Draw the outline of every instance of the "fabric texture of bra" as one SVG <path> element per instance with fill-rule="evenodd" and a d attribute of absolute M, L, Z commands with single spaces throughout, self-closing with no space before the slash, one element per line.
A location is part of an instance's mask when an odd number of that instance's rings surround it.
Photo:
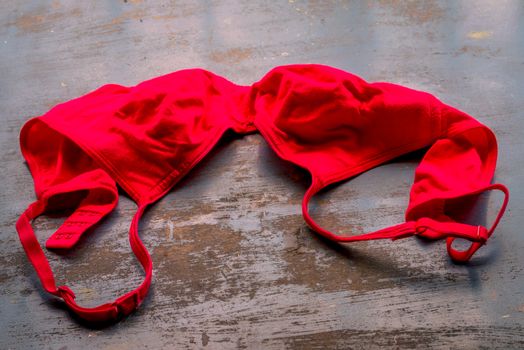
<path fill-rule="evenodd" d="M 251 86 L 239 86 L 210 72 L 199 69 L 182 70 L 143 82 L 133 87 L 106 85 L 81 97 L 58 105 L 45 114 L 27 121 L 20 134 L 21 149 L 34 179 L 37 200 L 23 213 L 17 223 L 20 240 L 46 291 L 64 300 L 67 306 L 81 318 L 93 322 L 113 321 L 130 314 L 144 299 L 151 283 L 152 271 L 151 257 L 138 236 L 138 222 L 146 207 L 160 199 L 209 152 L 227 130 L 242 134 L 259 132 L 279 157 L 309 171 L 312 181 L 304 197 L 302 209 L 306 223 L 316 232 L 331 240 L 345 242 L 378 239 L 398 239 L 415 235 L 429 239 L 446 239 L 448 253 L 454 262 L 465 263 L 489 239 L 507 206 L 509 194 L 505 186 L 491 183 L 495 171 L 497 156 L 497 141 L 491 130 L 470 116 L 441 102 L 431 94 L 388 83 L 369 83 L 345 71 L 323 65 L 292 65 L 276 67 Z M 139 205 L 129 231 L 130 246 L 145 270 L 145 278 L 140 286 L 112 302 L 92 308 L 81 307 L 75 301 L 75 294 L 66 286 L 56 286 L 52 271 L 29 222 L 37 216 L 51 212 L 73 212 L 45 244 L 48 249 L 71 249 L 85 232 L 113 210 L 118 200 L 117 184 Z M 404 154 L 424 148 L 428 148 L 416 170 L 404 223 L 374 232 L 354 236 L 334 234 L 320 227 L 308 214 L 308 204 L 312 196 L 330 184 L 347 179 Z M 506 194 L 499 213 L 490 228 L 460 223 L 464 208 L 482 192 L 496 189 Z M 469 249 L 460 252 L 451 246 L 455 237 L 472 241 Z"/>

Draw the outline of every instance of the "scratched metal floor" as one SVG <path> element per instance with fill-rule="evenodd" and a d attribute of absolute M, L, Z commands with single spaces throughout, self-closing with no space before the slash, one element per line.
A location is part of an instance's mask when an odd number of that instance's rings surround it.
<path fill-rule="evenodd" d="M 523 219 L 524 135 L 524 2 L 520 1 L 304 1 L 155 1 L 115 1 L 1 1 L 0 6 L 1 229 L 0 240 L 0 348 L 93 349 L 161 348 L 364 348 L 384 346 L 391 348 L 524 348 Z M 494 129 L 499 139 L 500 153 L 497 180 L 507 184 L 513 193 L 510 207 L 495 235 L 467 266 L 454 265 L 448 259 L 443 242 L 429 244 L 415 239 L 337 246 L 320 239 L 307 229 L 298 207 L 309 180 L 307 174 L 277 158 L 258 134 L 244 137 L 227 136 L 203 163 L 146 214 L 139 230 L 155 261 L 155 278 L 150 294 L 139 311 L 116 325 L 101 329 L 89 328 L 71 317 L 58 302 L 44 295 L 18 241 L 13 223 L 34 196 L 31 177 L 18 150 L 18 133 L 25 120 L 108 82 L 131 85 L 152 77 L 188 67 L 204 67 L 243 85 L 252 83 L 277 64 L 318 62 L 346 69 L 371 81 L 390 81 L 432 92 L 444 101 L 466 111 Z M 68 282 L 85 306 L 107 301 L 137 285 L 142 276 L 127 244 L 127 228 L 136 206 L 123 194 L 117 211 L 71 253 L 60 256 L 47 252 L 60 282 Z M 345 183 L 316 198 L 313 213 L 321 224 L 337 232 L 362 232 L 401 222 L 418 154 L 378 168 Z M 59 226 L 61 220 L 42 217 L 34 225 L 42 242 Z M 483 203 L 489 221 L 501 200 L 495 193 Z"/>

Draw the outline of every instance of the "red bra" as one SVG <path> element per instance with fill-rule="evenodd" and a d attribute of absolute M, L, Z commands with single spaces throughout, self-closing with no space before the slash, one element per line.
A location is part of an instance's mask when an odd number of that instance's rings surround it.
<path fill-rule="evenodd" d="M 496 138 L 491 130 L 468 115 L 441 102 L 430 94 L 387 83 L 368 83 L 356 76 L 334 68 L 318 65 L 293 65 L 275 68 L 252 86 L 238 86 L 205 70 L 196 69 L 180 71 L 143 82 L 134 87 L 106 85 L 84 96 L 56 106 L 44 115 L 28 120 L 21 132 L 21 148 L 34 179 L 37 201 L 30 205 L 17 222 L 20 240 L 46 291 L 63 299 L 68 307 L 81 318 L 91 321 L 112 321 L 129 314 L 138 307 L 147 294 L 152 275 L 152 261 L 137 232 L 138 222 L 145 208 L 162 197 L 211 150 L 227 129 L 241 134 L 260 132 L 274 151 L 282 158 L 311 172 L 312 182 L 303 199 L 302 210 L 306 222 L 314 231 L 334 241 L 347 242 L 388 238 L 393 240 L 414 235 L 430 239 L 446 238 L 448 254 L 455 262 L 466 262 L 491 236 L 508 203 L 508 190 L 502 184 L 490 184 L 495 170 L 497 154 Z M 29 223 L 40 214 L 68 210 L 72 213 L 46 243 L 47 248 L 69 249 L 77 243 L 83 233 L 113 210 L 118 200 L 117 184 L 123 188 L 139 206 L 129 231 L 130 246 L 145 270 L 145 279 L 139 287 L 112 302 L 93 308 L 80 307 L 75 301 L 75 294 L 66 286 L 56 287 L 52 271 Z M 311 197 L 327 185 L 344 180 L 401 155 L 429 146 L 416 172 L 404 223 L 375 232 L 354 236 L 337 235 L 318 226 L 308 213 L 308 203 Z M 494 188 L 506 194 L 501 209 L 491 228 L 458 223 L 462 206 L 455 204 L 474 200 L 477 194 Z M 451 245 L 456 237 L 473 242 L 467 251 L 456 251 Z"/>

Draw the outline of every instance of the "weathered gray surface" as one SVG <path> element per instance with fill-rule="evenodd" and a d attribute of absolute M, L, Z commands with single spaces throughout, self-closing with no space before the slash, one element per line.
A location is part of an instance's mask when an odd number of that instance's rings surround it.
<path fill-rule="evenodd" d="M 0 2 L 1 207 L 0 264 L 0 348 L 101 349 L 154 348 L 363 348 L 383 346 L 391 348 L 524 348 L 523 221 L 524 71 L 524 5 L 523 1 L 405 2 L 398 1 L 354 2 L 318 1 L 210 1 L 86 1 L 57 0 L 53 1 L 4 1 Z M 140 232 L 155 262 L 155 279 L 150 295 L 138 312 L 110 328 L 92 329 L 76 322 L 61 306 L 43 293 L 19 243 L 13 223 L 33 197 L 32 180 L 18 149 L 18 132 L 26 119 L 44 112 L 58 102 L 74 98 L 108 82 L 130 85 L 180 68 L 204 67 L 241 84 L 251 84 L 276 64 L 315 62 L 337 66 L 372 80 L 391 81 L 430 92 L 473 115 L 494 129 L 499 138 L 500 152 L 497 180 L 507 184 L 513 193 L 509 209 L 494 237 L 466 267 L 451 264 L 442 241 L 430 245 L 415 239 L 336 246 L 310 233 L 301 217 L 299 205 L 308 183 L 308 175 L 277 158 L 259 135 L 226 138 L 196 170 L 145 215 Z M 86 306 L 107 301 L 136 286 L 143 277 L 127 244 L 127 228 L 136 206 L 123 196 L 117 211 L 68 256 L 48 254 L 60 282 L 67 282 Z M 402 222 L 416 157 L 377 168 L 316 198 L 313 213 L 321 224 L 337 232 L 361 232 Z M 42 217 L 34 225 L 42 242 L 58 227 L 60 220 Z M 500 202 L 494 193 L 486 206 L 490 218 Z"/>

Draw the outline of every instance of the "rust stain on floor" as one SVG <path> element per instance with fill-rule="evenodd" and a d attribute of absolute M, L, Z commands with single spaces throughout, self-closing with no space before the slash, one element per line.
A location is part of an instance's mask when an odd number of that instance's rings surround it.
<path fill-rule="evenodd" d="M 47 8 L 42 7 L 35 11 L 25 14 L 23 14 L 16 18 L 13 22 L 7 23 L 7 25 L 14 26 L 18 29 L 21 34 L 25 34 L 38 33 L 51 30 L 58 23 L 67 18 L 76 17 L 80 18 L 84 12 L 79 8 L 75 8 L 65 11 L 57 11 L 57 9 L 51 11 Z"/>
<path fill-rule="evenodd" d="M 464 45 L 457 51 L 456 55 L 465 54 L 467 54 L 478 57 L 489 57 L 487 58 L 498 56 L 496 55 L 500 54 L 500 49 L 496 49 L 494 50 L 487 47 L 480 46 L 476 45 Z"/>
<path fill-rule="evenodd" d="M 238 63 L 242 61 L 250 58 L 254 51 L 252 48 L 232 48 L 227 50 L 221 51 L 214 51 L 210 53 L 210 58 L 214 61 L 218 63 Z"/>
<path fill-rule="evenodd" d="M 438 1 L 432 0 L 420 1 L 406 0 L 379 0 L 378 3 L 381 7 L 387 8 L 397 16 L 404 17 L 406 25 L 414 25 L 437 21 L 442 19 L 445 13 Z"/>

